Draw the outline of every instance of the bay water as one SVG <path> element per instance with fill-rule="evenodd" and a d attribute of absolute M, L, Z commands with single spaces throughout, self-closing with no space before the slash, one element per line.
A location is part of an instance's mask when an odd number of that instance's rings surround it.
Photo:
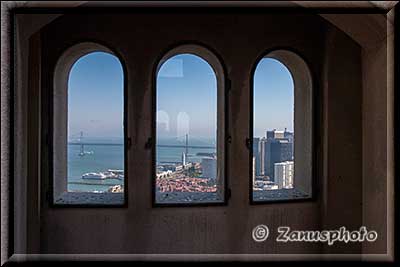
<path fill-rule="evenodd" d="M 81 147 L 78 143 L 68 143 L 68 191 L 82 191 L 86 192 L 101 191 L 107 191 L 110 186 L 117 185 L 123 185 L 123 179 L 112 179 L 96 180 L 82 179 L 83 174 L 91 172 L 103 172 L 110 169 L 119 170 L 124 170 L 124 147 L 121 142 L 92 142 L 85 140 L 84 151 L 86 152 L 84 156 L 79 155 Z M 181 162 L 182 153 L 185 151 L 185 147 L 160 147 L 156 146 L 156 164 L 168 162 Z M 198 156 L 197 153 L 214 153 L 217 151 L 212 148 L 188 148 L 189 162 L 200 162 L 203 156 Z M 189 145 L 213 146 L 213 142 L 209 141 L 204 142 L 191 142 Z M 182 145 L 182 143 L 173 143 L 167 140 L 157 142 L 159 144 Z"/>

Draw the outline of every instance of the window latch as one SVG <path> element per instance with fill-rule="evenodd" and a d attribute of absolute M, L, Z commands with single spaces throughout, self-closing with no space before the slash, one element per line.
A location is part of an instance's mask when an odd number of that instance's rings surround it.
<path fill-rule="evenodd" d="M 151 149 L 153 145 L 153 141 L 152 137 L 149 137 L 145 145 L 145 149 Z"/>
<path fill-rule="evenodd" d="M 252 143 L 250 138 L 246 138 L 246 146 L 250 151 L 252 148 Z"/>
<path fill-rule="evenodd" d="M 227 197 L 226 195 L 227 200 L 231 198 L 232 192 L 231 194 L 231 189 L 229 188 L 227 188 Z"/>
<path fill-rule="evenodd" d="M 127 141 L 127 145 L 126 143 L 127 146 L 127 149 L 131 149 L 132 143 L 132 141 L 130 137 L 128 137 L 126 141 Z"/>
<path fill-rule="evenodd" d="M 46 201 L 51 201 L 51 191 L 49 190 L 47 192 L 46 190 L 45 198 L 46 196 Z"/>

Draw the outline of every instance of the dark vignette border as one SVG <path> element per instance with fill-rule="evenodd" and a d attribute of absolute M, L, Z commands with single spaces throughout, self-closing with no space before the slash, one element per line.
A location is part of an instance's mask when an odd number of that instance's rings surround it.
<path fill-rule="evenodd" d="M 400 67 L 399 61 L 400 55 L 400 5 L 398 2 L 394 9 L 395 13 L 394 20 L 394 56 L 393 54 L 394 62 L 394 69 L 393 73 L 394 77 L 394 82 L 393 86 L 394 90 L 394 166 L 394 187 L 395 185 L 394 194 L 394 252 L 394 262 L 400 262 L 400 230 L 395 226 L 399 227 L 400 223 L 400 199 L 398 195 L 400 191 L 400 181 L 399 177 L 400 171 L 400 104 L 400 91 L 399 93 L 400 83 L 399 79 Z"/>
<path fill-rule="evenodd" d="M 10 79 L 9 115 L 10 123 L 9 128 L 10 140 L 10 144 L 7 149 L 9 153 L 9 190 L 8 194 L 9 200 L 8 204 L 9 208 L 8 217 L 9 226 L 8 231 L 9 236 L 8 249 L 8 256 L 11 257 L 14 251 L 13 246 L 14 223 L 13 218 L 14 207 L 13 203 L 14 181 L 14 121 L 14 71 L 15 53 L 14 49 L 15 39 L 14 18 L 15 14 L 44 13 L 48 14 L 53 13 L 86 13 L 90 12 L 99 13 L 120 13 L 133 12 L 126 8 L 86 8 L 82 7 L 66 8 L 12 8 L 8 10 L 10 13 L 10 31 L 11 35 L 9 40 L 11 52 L 10 61 Z M 362 14 L 373 13 L 386 14 L 387 11 L 377 8 L 356 8 L 352 7 L 344 8 L 305 8 L 301 7 L 253 8 L 249 7 L 245 8 L 236 8 L 237 12 L 261 13 L 294 13 L 298 12 L 316 14 Z M 400 139 L 400 106 L 396 104 L 399 102 L 399 94 L 398 90 L 394 90 L 394 108 L 395 162 L 399 162 Z M 399 262 L 400 248 L 398 244 L 400 233 L 395 227 L 395 245 L 395 263 L 374 261 L 362 262 L 362 265 L 369 266 L 393 266 Z M 56 264 L 63 266 L 71 266 L 74 262 L 45 261 L 25 262 L 12 262 L 8 261 L 4 266 L 9 266 L 22 265 L 29 266 L 33 263 L 39 263 L 45 266 L 52 266 Z M 397 15 L 394 19 L 395 30 L 394 47 L 394 58 L 399 55 L 399 16 Z M 154 13 L 167 11 L 171 13 L 180 12 L 184 12 L 185 8 L 179 8 L 173 7 L 174 3 L 170 2 L 171 6 L 162 10 L 154 7 L 146 9 Z M 399 84 L 399 79 L 396 75 L 400 70 L 399 63 L 395 60 L 394 67 L 394 88 L 396 89 Z M 278 261 L 267 263 L 272 266 L 293 266 L 296 261 Z M 334 261 L 324 261 L 324 266 L 336 266 L 337 264 L 346 263 L 354 264 L 357 262 L 344 260 Z M 308 266 L 320 266 L 320 263 L 313 261 L 300 261 Z M 395 226 L 400 220 L 400 210 L 395 208 Z M 399 192 L 400 187 L 400 183 L 399 179 L 395 179 L 395 192 Z M 96 266 L 101 265 L 99 261 L 84 261 L 85 265 L 94 263 Z M 209 13 L 216 11 L 210 9 L 206 10 L 201 7 L 196 7 L 197 11 L 202 10 Z M 399 199 L 395 194 L 395 206 L 400 208 L 400 203 Z M 227 7 L 219 9 L 223 12 L 236 10 L 235 9 Z M 395 178 L 400 169 L 399 164 L 395 164 Z M 400 14 L 399 3 L 393 8 L 397 14 Z M 116 261 L 119 265 L 124 264 L 129 265 L 126 262 Z M 173 261 L 170 263 L 180 264 Z M 78 260 L 74 263 L 81 263 Z M 136 12 L 139 9 L 135 8 Z"/>
<path fill-rule="evenodd" d="M 14 134 L 15 110 L 14 106 L 15 100 L 15 59 L 16 55 L 15 50 L 16 37 L 15 26 L 15 14 L 13 11 L 10 15 L 10 30 L 11 34 L 10 39 L 10 62 L 9 66 L 11 66 L 10 71 L 10 101 L 9 105 L 10 109 L 9 114 L 10 120 L 9 136 L 10 144 L 8 148 L 9 150 L 9 201 L 8 220 L 9 228 L 8 235 L 9 241 L 8 254 L 9 258 L 14 252 L 14 208 L 14 185 L 15 181 L 14 176 L 14 169 L 15 165 L 14 156 L 14 143 L 15 145 Z"/>

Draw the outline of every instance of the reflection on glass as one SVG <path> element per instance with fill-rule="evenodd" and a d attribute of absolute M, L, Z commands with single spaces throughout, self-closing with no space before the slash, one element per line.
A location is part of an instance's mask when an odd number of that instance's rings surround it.
<path fill-rule="evenodd" d="M 219 177 L 217 170 L 218 166 L 217 149 L 217 83 L 215 74 L 211 66 L 203 59 L 195 55 L 189 54 L 181 54 L 170 58 L 161 65 L 157 77 L 156 164 L 156 175 L 155 179 L 156 193 L 156 203 L 187 203 L 218 202 L 223 201 L 218 193 Z"/>
<path fill-rule="evenodd" d="M 81 57 L 72 67 L 68 82 L 68 147 L 67 154 L 68 192 L 93 192 L 97 193 L 108 192 L 116 193 L 124 191 L 124 156 L 123 133 L 123 72 L 119 60 L 111 54 L 100 52 L 94 52 Z"/>

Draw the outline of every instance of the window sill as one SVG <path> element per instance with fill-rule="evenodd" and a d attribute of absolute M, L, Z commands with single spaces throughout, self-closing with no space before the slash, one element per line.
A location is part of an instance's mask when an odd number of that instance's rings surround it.
<path fill-rule="evenodd" d="M 273 202 L 286 201 L 291 201 L 300 200 L 311 199 L 311 195 L 305 193 L 297 189 L 277 189 L 275 190 L 253 191 L 253 203 Z"/>
<path fill-rule="evenodd" d="M 181 204 L 185 205 L 189 204 L 208 204 L 223 203 L 224 201 L 220 197 L 218 193 L 193 192 L 156 192 L 156 205 L 159 204 L 163 205 L 164 204 L 177 204 L 177 205 Z"/>
<path fill-rule="evenodd" d="M 54 205 L 99 205 L 103 206 L 110 205 L 124 205 L 124 193 L 114 193 L 106 192 L 102 193 L 82 192 L 65 192 L 59 196 L 54 198 Z"/>

